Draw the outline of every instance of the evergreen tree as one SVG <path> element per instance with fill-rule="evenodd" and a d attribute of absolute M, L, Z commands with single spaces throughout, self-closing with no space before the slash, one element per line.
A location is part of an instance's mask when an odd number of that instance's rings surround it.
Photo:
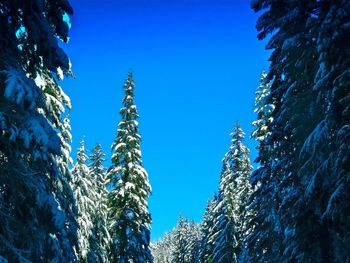
<path fill-rule="evenodd" d="M 200 254 L 200 244 L 201 236 L 200 225 L 193 221 L 189 224 L 188 229 L 187 240 L 188 238 L 187 252 L 185 255 L 185 262 L 192 263 L 197 263 L 199 262 Z"/>
<path fill-rule="evenodd" d="M 272 132 L 271 127 L 273 119 L 272 114 L 275 106 L 269 100 L 271 83 L 267 81 L 267 74 L 263 72 L 260 80 L 260 84 L 257 89 L 255 103 L 255 111 L 258 116 L 257 121 L 252 122 L 255 129 L 252 134 L 252 138 L 256 139 L 258 143 L 257 150 L 259 151 L 259 155 L 255 162 L 259 163 L 260 167 L 253 172 L 250 179 L 255 190 L 252 195 L 250 207 L 254 216 L 249 227 L 251 231 L 247 238 L 248 245 L 250 254 L 254 262 L 279 262 L 280 258 L 274 256 L 281 252 L 282 235 L 277 212 L 280 205 L 280 201 L 277 197 L 277 193 L 278 185 L 280 181 L 278 176 L 271 177 L 271 153 L 273 150 L 273 146 L 269 145 L 268 139 Z"/>
<path fill-rule="evenodd" d="M 249 151 L 247 147 L 243 145 L 244 133 L 238 123 L 231 134 L 232 138 L 232 143 L 223 160 L 223 166 L 219 189 L 219 200 L 215 210 L 217 215 L 214 221 L 214 227 L 216 232 L 215 237 L 215 245 L 212 258 L 213 262 L 236 262 L 238 257 L 245 248 L 245 244 L 244 240 L 251 215 L 248 210 L 247 204 L 251 194 L 251 187 L 248 180 L 252 169 L 249 158 Z"/>
<path fill-rule="evenodd" d="M 186 217 L 185 221 L 180 214 L 179 218 L 178 223 L 174 229 L 170 233 L 166 233 L 163 238 L 158 241 L 153 245 L 152 252 L 154 256 L 154 261 L 160 263 L 174 262 L 185 263 L 195 263 L 199 262 L 200 245 L 201 237 L 200 226 L 194 222 L 190 223 Z"/>
<path fill-rule="evenodd" d="M 90 249 L 87 257 L 89 262 L 109 262 L 108 253 L 110 241 L 110 238 L 107 227 L 107 200 L 108 192 L 105 185 L 106 178 L 105 177 L 106 173 L 106 169 L 103 165 L 105 155 L 102 151 L 102 147 L 100 144 L 96 144 L 89 158 L 91 162 L 88 166 L 90 173 L 90 177 L 94 186 L 96 195 L 94 199 L 94 211 L 91 216 L 93 225 L 92 232 L 90 237 L 89 244 Z"/>
<path fill-rule="evenodd" d="M 97 198 L 97 194 L 95 191 L 94 183 L 90 175 L 89 169 L 86 163 L 88 158 L 85 152 L 84 140 L 81 140 L 77 155 L 77 162 L 72 170 L 73 178 L 73 189 L 75 198 L 77 203 L 78 211 L 77 221 L 79 226 L 78 230 L 79 246 L 80 250 L 78 255 L 81 262 L 87 262 L 87 256 L 90 249 L 90 243 L 89 241 L 92 235 L 93 223 L 92 215 L 95 213 L 95 201 Z"/>
<path fill-rule="evenodd" d="M 236 262 L 237 257 L 236 256 L 235 249 L 239 245 L 236 238 L 237 234 L 234 219 L 229 217 L 230 213 L 228 209 L 227 199 L 224 197 L 222 192 L 220 192 L 218 197 L 218 201 L 217 205 L 214 210 L 215 217 L 213 223 L 213 236 L 209 243 L 213 244 L 213 251 L 208 260 L 211 262 L 219 263 L 220 262 L 228 262 L 226 263 Z"/>
<path fill-rule="evenodd" d="M 212 200 L 209 200 L 207 204 L 206 208 L 200 227 L 201 231 L 200 250 L 199 256 L 199 260 L 198 262 L 204 263 L 209 262 L 209 260 L 213 252 L 213 251 L 214 243 L 213 245 L 214 240 L 213 236 L 215 231 L 214 230 L 214 218 L 216 218 L 215 213 L 214 215 L 214 210 L 217 205 L 218 199 L 219 198 L 215 195 Z"/>
<path fill-rule="evenodd" d="M 188 218 L 184 220 L 180 214 L 179 218 L 178 223 L 176 227 L 173 232 L 174 233 L 173 244 L 174 242 L 173 257 L 172 255 L 173 262 L 182 263 L 190 263 L 194 262 L 197 257 L 198 251 L 198 246 L 199 232 L 198 226 L 194 222 L 190 225 Z"/>
<path fill-rule="evenodd" d="M 252 189 L 249 181 L 249 177 L 252 171 L 252 167 L 250 163 L 249 154 L 249 149 L 243 144 L 244 134 L 238 123 L 231 134 L 232 138 L 232 144 L 228 152 L 224 157 L 224 161 L 227 165 L 227 167 L 224 171 L 220 185 L 220 190 L 228 201 L 228 208 L 232 218 L 236 221 L 237 235 L 237 241 L 240 246 L 237 253 L 239 253 L 245 235 L 247 230 L 247 225 L 253 215 L 248 210 L 248 201 L 252 193 Z"/>
<path fill-rule="evenodd" d="M 175 263 L 180 263 L 185 262 L 185 256 L 187 247 L 186 230 L 186 224 L 188 223 L 188 219 L 184 220 L 183 219 L 181 215 L 179 217 L 178 223 L 174 231 L 174 242 L 173 261 Z"/>
<path fill-rule="evenodd" d="M 112 146 L 114 152 L 112 156 L 112 165 L 109 170 L 107 176 L 112 188 L 108 198 L 109 216 L 109 230 L 112 240 L 111 248 L 112 256 L 111 260 L 122 263 L 131 262 L 151 262 L 153 261 L 149 246 L 150 242 L 150 226 L 151 218 L 148 209 L 147 199 L 151 191 L 147 173 L 143 167 L 142 163 L 140 147 L 141 137 L 138 131 L 138 124 L 137 120 L 139 116 L 134 103 L 134 82 L 132 74 L 130 72 L 124 86 L 125 97 L 123 99 L 123 107 L 120 111 L 122 119 L 118 126 L 117 137 L 113 143 Z"/>
<path fill-rule="evenodd" d="M 347 262 L 350 258 L 350 238 L 346 231 L 350 224 L 349 213 L 350 209 L 349 194 L 349 148 L 345 146 L 349 144 L 349 87 L 348 83 L 349 53 L 349 28 L 347 24 L 350 13 L 349 1 L 344 0 L 334 1 L 287 1 L 289 2 L 258 0 L 251 3 L 256 12 L 265 9 L 258 22 L 259 37 L 263 38 L 268 34 L 272 34 L 268 46 L 272 51 L 268 80 L 273 80 L 269 100 L 274 102 L 273 120 L 268 143 L 273 148 L 268 163 L 271 178 L 280 177 L 280 183 L 276 192 L 276 199 L 281 201 L 277 212 L 282 232 L 283 246 L 277 255 L 281 262 Z"/>
<path fill-rule="evenodd" d="M 152 245 L 152 254 L 154 258 L 154 262 L 157 263 L 172 263 L 174 262 L 173 257 L 175 245 L 174 242 L 174 231 L 173 231 L 169 233 L 165 233 L 164 237 L 158 241 L 153 244 Z"/>
<path fill-rule="evenodd" d="M 76 209 L 70 184 L 70 174 L 68 169 L 69 155 L 69 132 L 63 120 L 63 112 L 70 107 L 69 99 L 58 85 L 56 80 L 70 74 L 69 60 L 57 42 L 57 38 L 66 42 L 69 26 L 67 14 L 72 14 L 73 10 L 67 1 L 33 0 L 29 1 L 1 1 L 0 10 L 0 144 L 0 255 L 11 262 L 75 262 L 74 247 L 76 243 L 76 223 L 74 218 Z"/>

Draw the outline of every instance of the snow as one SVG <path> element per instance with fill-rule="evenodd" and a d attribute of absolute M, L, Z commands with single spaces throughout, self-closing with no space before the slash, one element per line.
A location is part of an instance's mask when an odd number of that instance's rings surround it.
<path fill-rule="evenodd" d="M 31 142 L 38 147 L 38 151 L 34 151 L 34 155 L 38 158 L 44 158 L 48 151 L 58 154 L 60 154 L 61 146 L 61 141 L 57 134 L 51 125 L 47 121 L 43 116 L 38 114 L 37 116 L 33 115 L 29 117 L 26 121 L 24 126 L 25 128 L 20 131 L 19 135 L 21 139 L 25 142 L 25 147 L 30 147 L 29 142 Z"/>
<path fill-rule="evenodd" d="M 124 197 L 125 196 L 125 192 L 123 188 L 120 188 L 118 191 L 118 195 L 121 195 L 119 196 Z"/>
<path fill-rule="evenodd" d="M 62 18 L 63 20 L 67 25 L 69 29 L 71 28 L 71 24 L 69 15 L 65 12 L 63 12 Z"/>
<path fill-rule="evenodd" d="M 61 113 L 65 112 L 65 109 L 62 103 L 55 97 L 50 94 L 46 93 L 45 92 L 46 100 L 46 104 L 47 108 L 51 108 L 52 103 L 53 104 L 57 107 L 58 107 L 58 108 Z M 52 108 L 51 111 L 54 111 Z"/>
<path fill-rule="evenodd" d="M 126 143 L 118 143 L 114 148 L 115 151 L 117 151 L 121 148 L 125 147 L 126 145 Z"/>
<path fill-rule="evenodd" d="M 130 220 L 134 220 L 135 219 L 135 215 L 133 211 L 129 210 L 126 212 L 126 217 Z"/>
<path fill-rule="evenodd" d="M 125 185 L 125 190 L 134 189 L 135 189 L 135 185 L 134 184 L 130 182 L 126 182 Z"/>
<path fill-rule="evenodd" d="M 141 157 L 142 156 L 141 151 L 142 150 L 137 149 L 133 149 L 133 152 L 139 157 Z"/>
<path fill-rule="evenodd" d="M 56 72 L 57 76 L 59 80 L 63 80 L 64 78 L 64 74 L 62 69 L 60 68 L 62 67 L 57 67 Z"/>
<path fill-rule="evenodd" d="M 5 80 L 6 85 L 4 94 L 7 99 L 23 107 L 25 103 L 30 110 L 34 110 L 36 106 L 41 103 L 41 95 L 39 90 L 34 81 L 26 76 L 22 70 L 12 69 L 4 70 L 0 71 L 0 73 L 7 75 L 6 82 Z"/>
<path fill-rule="evenodd" d="M 17 30 L 15 34 L 18 40 L 19 39 L 22 37 L 27 37 L 28 35 L 26 30 L 24 26 L 22 24 L 18 30 Z"/>

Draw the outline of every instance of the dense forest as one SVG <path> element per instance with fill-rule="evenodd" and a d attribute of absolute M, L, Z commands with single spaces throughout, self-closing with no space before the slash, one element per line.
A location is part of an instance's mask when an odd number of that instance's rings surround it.
<path fill-rule="evenodd" d="M 133 74 L 129 72 L 123 87 L 124 94 L 120 110 L 120 120 L 112 146 L 111 165 L 104 167 L 105 155 L 100 144 L 96 144 L 89 155 L 85 147 L 85 139 L 81 140 L 75 163 L 70 156 L 72 139 L 69 112 L 72 103 L 59 84 L 65 77 L 72 77 L 71 62 L 58 42 L 68 42 L 69 18 L 73 10 L 68 0 L 0 0 L 0 262 L 135 262 L 179 263 L 216 262 L 296 262 L 345 263 L 350 261 L 350 0 L 253 0 L 250 7 L 260 15 L 256 24 L 258 40 L 267 39 L 266 49 L 271 51 L 269 70 L 262 73 L 255 100 L 256 119 L 252 124 L 255 130 L 249 136 L 257 141 L 256 170 L 249 158 L 249 150 L 244 141 L 246 136 L 239 123 L 235 123 L 231 135 L 231 145 L 222 160 L 222 169 L 217 191 L 208 202 L 201 222 L 196 223 L 181 214 L 175 228 L 151 245 L 150 238 L 151 215 L 148 206 L 148 198 L 152 191 L 142 160 L 137 108 L 135 104 L 135 86 Z"/>

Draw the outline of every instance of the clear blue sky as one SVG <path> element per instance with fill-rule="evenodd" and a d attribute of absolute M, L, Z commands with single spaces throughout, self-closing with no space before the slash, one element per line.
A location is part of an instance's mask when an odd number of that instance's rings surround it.
<path fill-rule="evenodd" d="M 149 201 L 153 220 L 152 229 L 152 240 L 157 239 L 175 226 L 180 213 L 196 221 L 200 221 L 207 201 L 217 189 L 221 167 L 221 160 L 230 145 L 229 134 L 235 122 L 239 121 L 249 137 L 252 130 L 251 122 L 256 118 L 253 109 L 255 91 L 262 70 L 267 68 L 268 52 L 264 50 L 265 43 L 257 40 L 255 26 L 257 16 L 250 8 L 247 0 L 89 0 L 70 0 L 76 14 L 71 18 L 72 26 L 69 44 L 64 46 L 72 62 L 76 79 L 67 79 L 61 84 L 71 98 L 74 109 L 70 112 L 73 131 L 73 158 L 80 139 L 85 136 L 87 147 L 91 148 L 97 142 L 102 144 L 108 160 L 110 156 L 110 145 L 115 137 L 121 104 L 123 83 L 129 70 L 133 70 L 136 82 L 136 102 L 140 116 L 140 131 L 143 139 L 142 148 L 144 166 L 148 172 L 153 189 L 153 193 Z M 253 143 L 248 137 L 246 143 L 252 150 L 252 159 L 256 156 Z"/>

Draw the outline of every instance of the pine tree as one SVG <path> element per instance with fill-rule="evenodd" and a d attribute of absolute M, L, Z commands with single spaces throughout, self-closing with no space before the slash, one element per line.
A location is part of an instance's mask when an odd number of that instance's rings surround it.
<path fill-rule="evenodd" d="M 224 158 L 224 162 L 227 163 L 227 168 L 223 174 L 220 186 L 220 191 L 223 192 L 228 201 L 228 208 L 232 218 L 236 221 L 236 226 L 238 235 L 236 239 L 240 246 L 241 246 L 247 230 L 247 224 L 250 220 L 252 216 L 248 209 L 248 201 L 252 193 L 252 189 L 249 181 L 249 177 L 252 171 L 252 167 L 250 163 L 249 154 L 249 149 L 243 144 L 244 134 L 238 123 L 234 128 L 234 130 L 231 134 L 232 138 L 232 144 L 228 152 Z M 240 250 L 243 247 L 239 247 Z M 239 253 L 239 249 L 237 253 Z"/>
<path fill-rule="evenodd" d="M 185 258 L 185 262 L 188 263 L 197 263 L 199 262 L 200 244 L 201 234 L 200 229 L 200 225 L 192 221 L 191 223 L 187 225 L 187 235 L 186 240 L 187 238 L 187 244 Z"/>
<path fill-rule="evenodd" d="M 57 42 L 57 38 L 66 42 L 68 33 L 67 14 L 72 14 L 73 10 L 67 1 L 32 1 L 6 1 L 1 3 L 0 34 L 0 152 L 0 255 L 12 262 L 70 262 L 75 261 L 74 248 L 76 237 L 75 206 L 70 183 L 70 174 L 68 169 L 69 155 L 69 134 L 63 121 L 63 112 L 70 107 L 69 99 L 58 85 L 56 81 L 71 73 L 69 60 Z"/>
<path fill-rule="evenodd" d="M 245 243 L 244 241 L 249 221 L 251 216 L 247 208 L 248 202 L 252 191 L 249 182 L 249 178 L 252 168 L 249 158 L 249 151 L 247 147 L 243 145 L 244 133 L 238 123 L 231 134 L 232 138 L 232 144 L 225 156 L 223 160 L 223 166 L 219 189 L 219 199 L 215 211 L 217 215 L 214 221 L 214 226 L 216 233 L 214 237 L 215 243 L 212 260 L 214 262 L 236 262 L 239 255 L 245 248 Z"/>
<path fill-rule="evenodd" d="M 278 176 L 271 176 L 271 151 L 273 151 L 273 146 L 269 144 L 268 140 L 271 135 L 272 115 L 275 106 L 269 101 L 270 97 L 270 90 L 271 84 L 267 79 L 267 74 L 263 72 L 260 80 L 260 84 L 257 89 L 255 103 L 255 111 L 258 116 L 257 121 L 252 122 L 255 129 L 252 134 L 252 138 L 256 139 L 258 143 L 257 150 L 259 151 L 259 155 L 255 162 L 259 163 L 260 167 L 253 172 L 250 179 L 255 190 L 252 195 L 251 203 L 250 207 L 254 216 L 249 227 L 251 231 L 247 238 L 249 252 L 254 262 L 279 262 L 281 259 L 275 256 L 281 252 L 282 235 L 277 212 L 280 205 L 280 200 L 276 198 L 277 194 L 278 185 L 280 181 Z"/>
<path fill-rule="evenodd" d="M 110 241 L 110 238 L 107 227 L 107 200 L 108 192 L 105 185 L 106 178 L 105 177 L 106 173 L 106 169 L 103 165 L 105 155 L 102 151 L 102 147 L 100 144 L 96 144 L 89 158 L 91 162 L 88 166 L 90 173 L 90 177 L 93 183 L 95 190 L 96 195 L 93 201 L 94 203 L 94 211 L 91 216 L 93 225 L 92 232 L 90 237 L 89 244 L 90 249 L 87 257 L 89 262 L 109 262 L 108 253 Z"/>
<path fill-rule="evenodd" d="M 199 262 L 200 245 L 201 237 L 200 226 L 194 222 L 189 223 L 188 217 L 184 220 L 180 214 L 178 222 L 175 228 L 170 232 L 165 234 L 164 237 L 152 245 L 152 253 L 154 257 L 154 263 L 171 263 L 175 262 L 182 263 L 195 263 Z"/>
<path fill-rule="evenodd" d="M 236 237 L 237 235 L 236 230 L 235 223 L 234 219 L 229 217 L 229 213 L 227 201 L 222 192 L 220 192 L 218 198 L 218 202 L 214 210 L 214 216 L 213 227 L 212 231 L 213 231 L 212 239 L 208 241 L 213 244 L 213 248 L 212 255 L 209 256 L 209 262 L 213 262 L 217 263 L 222 262 L 226 262 L 228 263 L 236 261 L 236 256 L 235 249 L 238 245 Z"/>
<path fill-rule="evenodd" d="M 282 236 L 282 247 L 272 254 L 268 250 L 266 256 L 278 258 L 280 262 L 300 262 L 317 261 L 316 257 L 320 259 L 319 241 L 316 233 L 312 234 L 313 230 L 305 222 L 305 216 L 318 225 L 316 218 L 311 214 L 307 215 L 302 211 L 299 200 L 304 197 L 303 179 L 298 177 L 299 165 L 299 156 L 302 142 L 315 124 L 315 111 L 308 109 L 307 105 L 317 96 L 316 92 L 309 88 L 314 80 L 313 74 L 318 66 L 313 62 L 317 56 L 317 49 L 315 44 L 317 17 L 314 9 L 317 1 L 294 1 L 288 4 L 271 3 L 271 7 L 269 11 L 259 18 L 259 37 L 262 38 L 276 30 L 277 34 L 273 35 L 269 42 L 269 48 L 276 48 L 271 57 L 272 61 L 267 81 L 272 81 L 269 101 L 274 103 L 275 108 L 272 114 L 271 134 L 267 140 L 267 144 L 272 148 L 267 165 L 261 172 L 273 179 L 278 178 L 279 184 L 273 187 L 275 201 L 273 206 L 278 207 L 276 218 L 279 222 L 275 225 L 280 225 Z M 252 6 L 256 11 L 269 6 L 265 1 L 255 1 Z M 303 231 L 302 239 L 296 240 L 296 232 Z M 310 257 L 310 252 L 319 254 L 315 257 Z M 271 227 L 267 235 L 272 236 Z M 265 220 L 273 219 L 270 214 Z M 316 250 L 310 249 L 310 245 L 314 246 Z M 318 108 L 316 103 L 314 109 Z"/>
<path fill-rule="evenodd" d="M 174 231 L 165 234 L 162 238 L 153 244 L 152 245 L 152 254 L 154 258 L 154 262 L 157 263 L 170 263 L 174 262 L 173 257 L 175 247 L 174 240 Z"/>
<path fill-rule="evenodd" d="M 349 61 L 348 57 L 349 29 L 347 24 L 350 13 L 349 1 L 344 0 L 334 1 L 292 1 L 288 2 L 257 0 L 252 5 L 257 12 L 265 9 L 258 22 L 259 37 L 263 38 L 268 34 L 272 34 L 268 46 L 272 51 L 268 80 L 272 80 L 270 101 L 274 101 L 275 108 L 273 112 L 272 133 L 267 143 L 273 147 L 269 163 L 271 177 L 277 177 L 281 179 L 275 196 L 281 204 L 277 212 L 282 231 L 283 246 L 277 255 L 281 262 L 347 262 L 350 258 L 349 235 L 345 233 L 350 224 L 349 213 L 350 209 L 349 194 L 349 148 L 345 146 L 349 144 L 349 96 L 348 73 Z"/>
<path fill-rule="evenodd" d="M 213 198 L 213 199 L 208 201 L 204 215 L 201 224 L 200 228 L 201 230 L 200 251 L 199 260 L 200 263 L 204 263 L 209 262 L 209 260 L 212 254 L 213 254 L 214 240 L 213 236 L 215 231 L 214 230 L 214 218 L 216 218 L 214 211 L 215 207 L 217 206 L 218 198 L 215 194 Z"/>
<path fill-rule="evenodd" d="M 189 254 L 189 242 L 188 238 L 189 232 L 189 224 L 188 217 L 184 220 L 180 214 L 179 219 L 177 225 L 174 230 L 174 247 L 173 254 L 172 258 L 174 263 L 186 263 L 188 259 Z"/>
<path fill-rule="evenodd" d="M 95 213 L 95 201 L 97 198 L 97 194 L 95 191 L 94 182 L 90 175 L 89 169 L 86 163 L 88 156 L 86 155 L 85 144 L 84 140 L 81 140 L 77 155 L 77 162 L 72 170 L 73 178 L 73 189 L 75 198 L 77 203 L 78 211 L 77 221 L 79 226 L 78 230 L 79 246 L 80 250 L 78 255 L 81 262 L 87 262 L 87 256 L 90 249 L 90 239 L 92 235 L 93 223 L 92 215 Z"/>
<path fill-rule="evenodd" d="M 112 165 L 109 170 L 107 176 L 112 188 L 108 198 L 109 216 L 109 230 L 112 240 L 111 248 L 112 254 L 111 260 L 122 263 L 131 262 L 151 262 L 153 261 L 149 246 L 150 242 L 150 226 L 151 218 L 148 209 L 147 199 L 151 191 L 147 173 L 143 167 L 140 148 L 141 137 L 138 131 L 138 124 L 137 120 L 139 116 L 134 103 L 134 82 L 132 74 L 130 72 L 124 86 L 125 97 L 123 99 L 123 107 L 120 111 L 122 119 L 118 126 L 117 137 L 113 143 L 112 148 L 114 152 L 112 156 Z"/>

